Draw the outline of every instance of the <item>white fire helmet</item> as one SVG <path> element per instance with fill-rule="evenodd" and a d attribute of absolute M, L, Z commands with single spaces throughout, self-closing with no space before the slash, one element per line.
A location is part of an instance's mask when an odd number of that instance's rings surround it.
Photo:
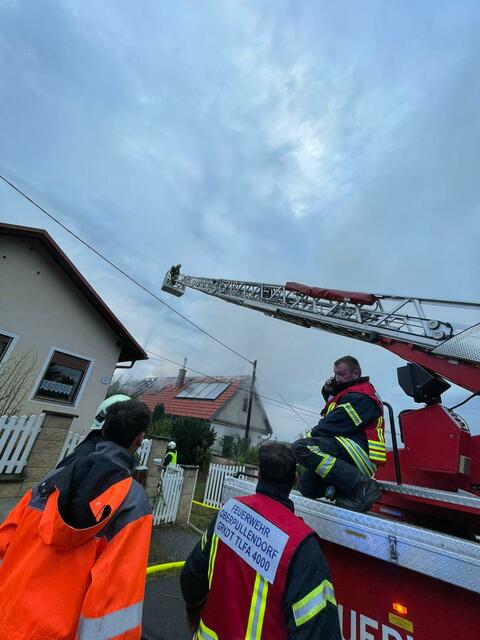
<path fill-rule="evenodd" d="M 173 441 L 169 441 L 167 445 L 167 449 L 170 450 L 176 449 L 176 443 Z"/>
<path fill-rule="evenodd" d="M 127 401 L 131 399 L 129 396 L 121 394 L 117 394 L 107 398 L 98 406 L 93 423 L 91 429 L 101 429 L 106 416 L 107 411 L 108 407 L 118 402 Z"/>

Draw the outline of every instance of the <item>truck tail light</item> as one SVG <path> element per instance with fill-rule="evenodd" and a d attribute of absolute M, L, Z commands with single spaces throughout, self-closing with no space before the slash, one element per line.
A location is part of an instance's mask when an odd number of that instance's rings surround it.
<path fill-rule="evenodd" d="M 408 613 L 408 608 L 405 606 L 397 602 L 393 602 L 392 605 L 393 610 L 397 613 L 403 615 L 407 615 Z"/>

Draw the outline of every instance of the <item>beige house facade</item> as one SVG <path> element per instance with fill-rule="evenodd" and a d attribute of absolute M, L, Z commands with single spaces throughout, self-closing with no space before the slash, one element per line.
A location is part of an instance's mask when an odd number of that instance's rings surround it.
<path fill-rule="evenodd" d="M 120 362 L 127 366 L 138 360 L 147 359 L 147 355 L 80 273 L 47 232 L 43 230 L 0 223 L 0 380 L 3 390 L 0 394 L 0 415 L 14 408 L 16 414 L 39 415 L 43 412 L 53 412 L 72 418 L 71 429 L 81 432 L 90 429 L 97 405 L 104 399 L 115 369 Z M 10 399 L 5 400 L 8 383 L 11 387 Z M 12 376 L 17 382 L 12 387 Z"/>

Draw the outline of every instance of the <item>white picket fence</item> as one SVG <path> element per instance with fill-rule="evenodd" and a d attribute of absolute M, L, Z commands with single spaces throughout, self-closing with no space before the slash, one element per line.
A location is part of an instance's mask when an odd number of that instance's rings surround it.
<path fill-rule="evenodd" d="M 31 415 L 30 417 L 24 416 L 13 416 L 9 417 L 5 416 L 0 416 L 0 473 L 21 473 L 28 460 L 29 455 L 37 436 L 40 431 L 44 419 L 44 415 L 39 416 Z"/>
<path fill-rule="evenodd" d="M 87 434 L 74 432 L 69 432 L 66 437 L 65 441 L 58 459 L 57 464 L 73 451 L 78 444 L 85 438 Z M 146 466 L 152 445 L 151 439 L 144 439 L 141 446 L 137 449 L 136 454 L 140 457 L 139 466 Z"/>
<path fill-rule="evenodd" d="M 210 506 L 220 508 L 222 491 L 225 478 L 232 476 L 237 473 L 245 473 L 245 466 L 227 465 L 215 464 L 211 463 L 209 467 L 203 502 Z"/>
<path fill-rule="evenodd" d="M 72 452 L 79 443 L 81 441 L 84 439 L 86 434 L 74 432 L 69 432 L 66 437 L 61 451 L 59 457 L 57 461 L 57 465 L 68 455 Z"/>
<path fill-rule="evenodd" d="M 158 491 L 153 512 L 153 517 L 154 525 L 170 523 L 174 523 L 177 515 L 184 478 L 184 473 L 183 468 L 178 465 L 170 465 L 164 470 L 162 470 L 160 481 L 158 487 Z"/>
<path fill-rule="evenodd" d="M 147 466 L 147 464 L 150 453 L 152 446 L 152 439 L 143 439 L 142 444 L 137 450 L 136 454 L 140 457 L 139 466 Z"/>

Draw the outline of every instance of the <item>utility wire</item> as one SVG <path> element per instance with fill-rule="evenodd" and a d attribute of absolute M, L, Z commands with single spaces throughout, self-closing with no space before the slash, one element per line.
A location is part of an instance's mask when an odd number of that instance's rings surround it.
<path fill-rule="evenodd" d="M 148 354 L 186 369 L 191 372 L 196 373 L 210 380 L 221 383 L 225 383 L 225 380 L 214 376 L 209 375 L 203 372 L 184 365 L 183 364 L 172 360 L 153 351 L 146 349 Z M 300 407 L 291 404 L 285 401 L 281 402 L 275 398 L 274 398 L 255 392 L 257 396 L 263 399 L 279 405 L 283 405 L 284 407 L 288 407 L 293 410 L 297 410 L 318 417 L 319 413 Z M 238 389 L 247 392 L 251 390 L 245 387 L 239 386 Z M 310 427 L 312 425 L 306 425 Z"/>
<path fill-rule="evenodd" d="M 0 174 L 0 179 L 39 210 L 101 259 L 118 272 L 149 295 L 207 336 L 234 354 L 253 365 L 252 361 L 227 345 L 167 303 L 164 300 L 122 269 L 99 251 L 64 224 L 57 218 L 34 200 L 7 178 Z M 281 406 L 282 404 L 290 408 L 296 416 L 308 426 L 311 426 L 297 413 L 296 408 L 300 411 L 314 415 L 319 415 L 311 411 L 290 404 L 279 392 L 274 389 L 275 393 L 284 401 L 280 402 L 275 399 L 257 393 L 257 395 L 263 399 L 271 402 L 275 406 Z M 153 355 L 177 365 L 182 366 L 177 363 L 157 354 L 150 352 Z M 201 372 L 188 368 L 189 370 L 214 380 L 216 379 Z M 248 391 L 250 390 L 239 387 L 242 390 Z M 265 375 L 262 373 L 263 377 L 266 379 Z"/>
<path fill-rule="evenodd" d="M 302 416 L 298 414 L 294 407 L 282 396 L 282 394 L 274 388 L 275 393 L 281 398 L 281 399 L 292 411 L 309 429 L 311 427 L 310 426 Z M 267 382 L 268 384 L 272 384 L 270 382 L 265 375 L 261 370 L 257 369 L 257 370 Z"/>
<path fill-rule="evenodd" d="M 242 359 L 253 365 L 253 361 L 244 356 L 211 334 L 167 303 L 157 295 L 119 267 L 109 259 L 70 229 L 52 214 L 45 209 L 9 180 L 0 174 L 0 179 L 4 181 L 5 183 L 52 220 L 91 251 L 125 277 L 149 295 L 172 311 L 207 336 Z"/>

